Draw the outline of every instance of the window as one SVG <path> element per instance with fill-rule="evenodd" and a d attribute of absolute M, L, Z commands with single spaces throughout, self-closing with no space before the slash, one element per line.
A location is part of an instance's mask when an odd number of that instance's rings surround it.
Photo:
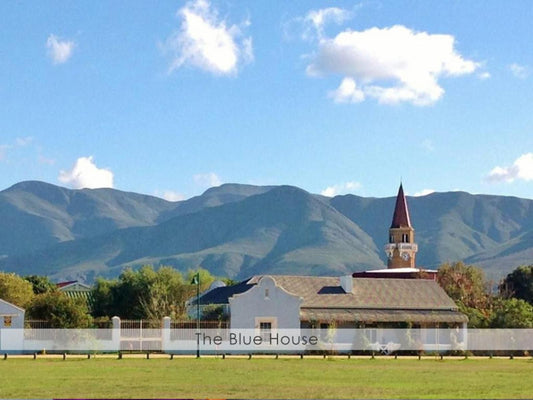
<path fill-rule="evenodd" d="M 3 326 L 7 328 L 12 326 L 12 317 L 10 316 L 4 316 L 3 319 Z"/>
<path fill-rule="evenodd" d="M 265 342 L 270 342 L 271 335 L 275 335 L 277 328 L 277 317 L 271 316 L 261 316 L 255 318 L 255 335 L 262 337 Z"/>
<path fill-rule="evenodd" d="M 409 243 L 409 234 L 402 234 L 402 243 Z"/>
<path fill-rule="evenodd" d="M 270 340 L 270 336 L 272 331 L 272 323 L 270 322 L 260 322 L 259 328 L 260 332 L 260 336 L 265 340 Z"/>
<path fill-rule="evenodd" d="M 267 289 L 269 288 L 265 289 L 265 298 L 268 299 L 269 299 L 269 289 Z"/>
<path fill-rule="evenodd" d="M 391 234 L 389 238 L 389 243 L 394 243 L 394 235 Z"/>

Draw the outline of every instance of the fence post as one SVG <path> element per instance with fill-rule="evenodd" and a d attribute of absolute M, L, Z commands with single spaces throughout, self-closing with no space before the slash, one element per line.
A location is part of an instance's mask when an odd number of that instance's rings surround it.
<path fill-rule="evenodd" d="M 118 351 L 120 351 L 120 319 L 117 315 L 112 318 L 112 343 L 113 343 L 112 347 Z"/>
<path fill-rule="evenodd" d="M 170 336 L 171 318 L 167 316 L 163 318 L 162 340 L 161 346 L 163 347 L 161 348 L 162 352 L 166 352 L 166 350 L 171 348 L 170 343 Z"/>
<path fill-rule="evenodd" d="M 467 323 L 465 322 L 463 322 L 462 327 L 462 331 L 464 346 L 464 350 L 467 351 L 468 349 L 468 330 Z"/>

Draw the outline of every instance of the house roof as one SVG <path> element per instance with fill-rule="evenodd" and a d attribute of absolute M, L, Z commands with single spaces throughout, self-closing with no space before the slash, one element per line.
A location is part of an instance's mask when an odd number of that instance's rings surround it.
<path fill-rule="evenodd" d="M 56 285 L 59 290 L 64 292 L 71 291 L 78 291 L 82 292 L 91 290 L 91 287 L 76 280 L 74 281 L 70 281 L 57 283 Z"/>
<path fill-rule="evenodd" d="M 438 271 L 434 270 L 418 268 L 386 268 L 388 269 L 371 270 L 355 272 L 351 275 L 355 278 L 382 278 L 415 279 L 413 278 L 422 279 L 429 279 L 436 280 L 436 278 Z"/>
<path fill-rule="evenodd" d="M 70 281 L 60 282 L 55 285 L 59 288 L 61 288 L 78 282 L 77 280 L 72 280 L 74 281 Z"/>
<path fill-rule="evenodd" d="M 229 298 L 234 295 L 245 292 L 255 285 L 258 282 L 250 283 L 248 282 L 252 279 L 248 279 L 237 284 L 230 286 L 226 286 L 215 288 L 200 296 L 200 304 L 206 305 L 207 304 L 229 304 Z M 196 305 L 197 300 L 194 299 L 189 302 L 190 305 Z"/>
<path fill-rule="evenodd" d="M 411 227 L 411 225 L 407 203 L 404 193 L 402 184 L 400 184 L 395 206 L 391 227 L 392 228 Z"/>
<path fill-rule="evenodd" d="M 414 323 L 461 323 L 469 321 L 467 316 L 457 311 L 442 310 L 440 311 L 416 310 L 394 310 L 372 309 L 334 309 L 308 308 L 300 310 L 300 317 L 302 321 L 365 321 L 366 323 L 379 322 L 403 322 L 408 321 Z"/>
<path fill-rule="evenodd" d="M 272 275 L 277 284 L 290 293 L 304 299 L 300 308 L 333 309 L 404 310 L 445 310 L 456 311 L 457 307 L 453 301 L 436 282 L 431 280 L 409 279 L 352 278 L 353 286 L 353 293 L 346 293 L 340 285 L 340 277 L 323 277 Z M 255 276 L 234 286 L 214 289 L 200 298 L 201 304 L 227 304 L 230 297 L 236 294 L 245 292 L 258 282 L 261 276 Z"/>

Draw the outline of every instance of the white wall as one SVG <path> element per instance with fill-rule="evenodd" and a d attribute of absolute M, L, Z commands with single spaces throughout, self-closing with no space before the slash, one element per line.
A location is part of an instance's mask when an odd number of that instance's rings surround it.
<path fill-rule="evenodd" d="M 247 291 L 233 296 L 229 299 L 230 309 L 230 324 L 231 328 L 240 329 L 258 329 L 261 321 L 272 322 L 272 329 L 300 329 L 300 306 L 303 300 L 299 297 L 291 294 L 276 284 L 275 280 L 269 276 L 263 276 L 256 285 Z"/>
<path fill-rule="evenodd" d="M 8 317 L 9 316 L 11 320 L 11 325 L 9 328 L 16 329 L 20 329 L 24 328 L 24 318 L 25 312 L 24 310 L 5 301 L 0 298 L 0 328 L 8 328 L 4 326 L 4 316 Z"/>

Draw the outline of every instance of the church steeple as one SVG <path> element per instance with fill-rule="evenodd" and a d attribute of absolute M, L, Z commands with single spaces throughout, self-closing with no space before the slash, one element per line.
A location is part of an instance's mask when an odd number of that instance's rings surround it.
<path fill-rule="evenodd" d="M 392 228 L 411 227 L 410 219 L 408 210 L 407 203 L 404 193 L 402 184 L 400 184 L 395 206 L 391 227 Z"/>
<path fill-rule="evenodd" d="M 407 203 L 402 184 L 400 184 L 391 225 L 389 231 L 389 243 L 384 247 L 388 258 L 388 268 L 416 268 L 415 260 L 417 249 L 417 245 L 414 241 L 414 230 L 411 225 Z"/>

